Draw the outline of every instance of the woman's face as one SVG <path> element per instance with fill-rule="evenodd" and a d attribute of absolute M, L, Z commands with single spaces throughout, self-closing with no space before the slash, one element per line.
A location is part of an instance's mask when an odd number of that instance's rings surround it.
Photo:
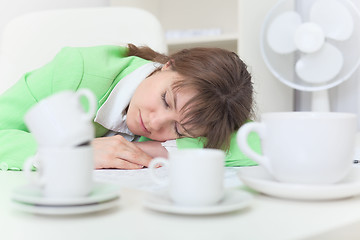
<path fill-rule="evenodd" d="M 197 93 L 193 90 L 189 89 L 181 89 L 175 92 L 172 90 L 172 84 L 177 81 L 181 80 L 181 76 L 177 73 L 171 70 L 167 63 L 161 70 L 156 72 L 144 80 L 137 88 L 130 102 L 127 114 L 126 123 L 131 132 L 137 135 L 144 136 L 157 141 L 164 141 L 174 139 L 181 137 L 192 137 L 186 130 L 186 127 L 181 124 L 183 120 L 183 115 L 180 111 L 185 104 Z"/>

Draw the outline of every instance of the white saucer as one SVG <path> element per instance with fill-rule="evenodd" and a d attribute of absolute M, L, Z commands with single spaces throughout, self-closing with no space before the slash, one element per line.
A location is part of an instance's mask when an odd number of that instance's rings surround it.
<path fill-rule="evenodd" d="M 25 204 L 33 204 L 59 207 L 60 206 L 66 206 L 77 205 L 75 206 L 93 204 L 111 200 L 114 199 L 119 198 L 119 186 L 103 183 L 95 183 L 92 192 L 88 196 L 79 198 L 47 198 L 42 195 L 42 190 L 40 186 L 36 185 L 25 185 L 17 188 L 13 190 L 11 198 L 14 201 Z"/>
<path fill-rule="evenodd" d="M 178 214 L 193 215 L 204 215 L 225 213 L 233 211 L 242 209 L 250 205 L 253 198 L 251 194 L 241 190 L 227 190 L 225 193 L 224 199 L 216 205 L 210 206 L 193 207 L 177 205 L 171 201 L 166 193 L 158 194 L 150 194 L 144 202 L 144 206 L 150 209 L 162 212 Z"/>
<path fill-rule="evenodd" d="M 268 195 L 282 198 L 304 200 L 329 200 L 345 198 L 360 194 L 360 168 L 354 166 L 349 175 L 339 183 L 326 185 L 311 185 L 299 184 L 283 183 L 276 181 L 262 166 L 256 166 L 252 167 L 247 167 L 239 168 L 238 175 L 244 184 L 260 192 Z"/>
<path fill-rule="evenodd" d="M 68 215 L 81 214 L 100 211 L 108 209 L 114 207 L 118 205 L 118 198 L 115 198 L 115 199 L 108 201 L 97 203 L 90 204 L 86 205 L 75 205 L 71 206 L 71 205 L 67 206 L 61 205 L 63 206 L 36 205 L 28 204 L 15 201 L 12 201 L 12 206 L 18 210 L 19 210 L 31 213 L 46 215 Z"/>

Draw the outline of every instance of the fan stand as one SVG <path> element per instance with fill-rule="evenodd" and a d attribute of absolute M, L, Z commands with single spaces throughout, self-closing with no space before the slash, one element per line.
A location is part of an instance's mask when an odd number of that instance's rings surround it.
<path fill-rule="evenodd" d="M 311 110 L 315 112 L 330 112 L 330 110 L 329 95 L 328 90 L 319 90 L 321 91 L 316 91 L 312 92 Z"/>

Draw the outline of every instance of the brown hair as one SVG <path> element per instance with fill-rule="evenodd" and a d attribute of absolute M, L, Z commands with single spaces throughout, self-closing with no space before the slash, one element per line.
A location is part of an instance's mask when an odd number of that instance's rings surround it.
<path fill-rule="evenodd" d="M 231 134 L 235 131 L 252 116 L 253 98 L 253 88 L 250 74 L 245 63 L 235 53 L 219 48 L 193 48 L 181 50 L 169 56 L 160 54 L 147 47 L 137 47 L 129 43 L 129 56 L 137 56 L 149 60 L 165 64 L 169 60 L 171 64 L 171 69 L 175 71 L 183 77 L 183 79 L 174 83 L 173 88 L 176 90 L 187 87 L 194 89 L 198 92 L 184 107 L 185 115 L 186 122 L 182 122 L 182 124 L 191 126 L 190 132 L 194 130 L 202 132 L 201 137 L 206 137 L 205 148 L 213 148 L 228 149 L 229 147 Z"/>

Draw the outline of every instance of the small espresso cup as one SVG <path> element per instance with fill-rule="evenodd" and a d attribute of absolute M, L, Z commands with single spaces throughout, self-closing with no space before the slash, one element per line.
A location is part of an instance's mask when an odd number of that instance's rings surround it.
<path fill-rule="evenodd" d="M 169 152 L 169 159 L 160 158 L 156 158 L 152 160 L 149 166 L 150 171 L 150 175 L 154 181 L 160 184 L 168 185 L 170 198 L 175 204 L 187 206 L 207 206 L 216 204 L 224 197 L 224 168 L 225 154 L 223 151 L 214 149 L 187 149 L 185 150 L 178 150 Z M 169 173 L 169 177 L 165 179 L 159 178 L 156 172 L 156 168 L 161 165 L 167 167 Z"/>
<path fill-rule="evenodd" d="M 92 147 L 89 145 L 87 146 L 68 148 L 43 148 L 39 149 L 37 154 L 33 157 L 31 157 L 24 163 L 24 170 L 25 174 L 32 184 L 40 185 L 44 197 L 51 198 L 78 198 L 87 196 L 91 191 L 93 187 L 93 174 L 94 164 Z M 32 167 L 35 161 L 39 163 L 38 173 L 32 173 Z"/>
<path fill-rule="evenodd" d="M 94 128 L 92 122 L 93 117 L 97 108 L 97 103 L 94 95 L 89 89 L 81 89 L 76 92 L 68 90 L 57 93 L 42 100 L 28 111 L 25 116 L 25 122 L 28 128 L 33 135 L 40 147 L 56 147 L 75 146 L 90 141 L 94 138 Z M 88 103 L 88 112 L 85 111 L 81 103 L 82 98 L 86 99 Z"/>
<path fill-rule="evenodd" d="M 261 122 L 251 122 L 247 123 L 240 128 L 237 134 L 237 143 L 244 154 L 248 156 L 261 165 L 277 180 L 281 182 L 304 184 L 333 184 L 343 179 L 349 172 L 352 165 L 355 146 L 355 140 L 357 128 L 357 119 L 355 114 L 347 113 L 323 112 L 277 112 L 272 113 L 266 113 L 261 115 Z M 247 142 L 247 138 L 250 132 L 256 132 L 260 136 L 262 147 L 262 154 L 258 154 L 250 148 Z"/>

